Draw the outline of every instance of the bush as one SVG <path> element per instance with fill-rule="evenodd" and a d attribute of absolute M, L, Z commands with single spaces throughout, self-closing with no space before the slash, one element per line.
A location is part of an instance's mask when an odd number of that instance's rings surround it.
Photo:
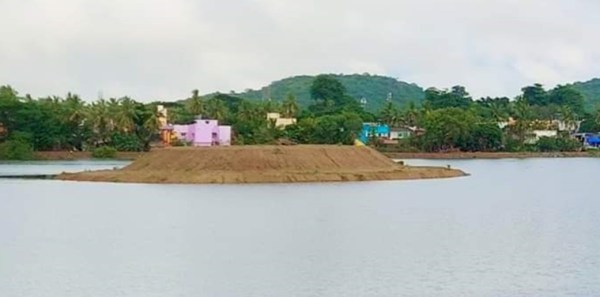
<path fill-rule="evenodd" d="M 111 138 L 111 144 L 117 151 L 138 152 L 144 151 L 144 144 L 140 140 L 135 134 L 119 133 L 114 133 Z"/>
<path fill-rule="evenodd" d="M 176 147 L 192 146 L 191 145 L 191 143 L 186 142 L 179 139 L 176 139 L 171 142 L 171 146 Z"/>
<path fill-rule="evenodd" d="M 570 138 L 564 137 L 541 137 L 536 145 L 538 151 L 543 152 L 570 152 L 577 151 L 581 150 L 582 145 L 578 140 Z"/>
<path fill-rule="evenodd" d="M 115 148 L 106 146 L 101 147 L 97 148 L 92 152 L 92 156 L 93 158 L 104 159 L 112 159 L 116 157 L 117 151 Z"/>
<path fill-rule="evenodd" d="M 26 142 L 19 140 L 9 140 L 0 144 L 0 160 L 32 160 L 34 157 L 33 150 L 30 144 Z"/>

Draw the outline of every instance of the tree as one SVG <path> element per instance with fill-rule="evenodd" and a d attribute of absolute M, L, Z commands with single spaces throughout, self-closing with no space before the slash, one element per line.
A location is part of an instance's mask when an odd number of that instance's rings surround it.
<path fill-rule="evenodd" d="M 118 106 L 115 118 L 116 125 L 118 130 L 125 132 L 130 132 L 134 131 L 135 126 L 135 122 L 137 118 L 136 102 L 128 97 L 123 97 L 118 100 Z"/>
<path fill-rule="evenodd" d="M 531 105 L 537 105 L 544 106 L 549 104 L 549 99 L 544 87 L 540 84 L 537 83 L 532 86 L 527 86 L 521 89 L 523 93 L 522 98 L 527 101 Z"/>
<path fill-rule="evenodd" d="M 286 98 L 283 102 L 281 108 L 282 115 L 285 117 L 296 117 L 299 110 L 299 107 L 295 96 L 291 93 L 289 93 Z"/>
<path fill-rule="evenodd" d="M 583 115 L 584 111 L 584 96 L 578 91 L 571 86 L 564 86 L 560 85 L 548 92 L 548 99 L 549 103 L 560 106 L 567 106 L 577 115 Z"/>
<path fill-rule="evenodd" d="M 346 95 L 346 90 L 344 86 L 337 80 L 333 76 L 327 75 L 320 75 L 315 78 L 310 88 L 311 98 L 318 102 L 323 102 L 327 100 L 333 101 L 334 105 L 339 105 L 343 102 Z"/>
<path fill-rule="evenodd" d="M 424 127 L 426 131 L 421 140 L 422 148 L 428 151 L 451 151 L 457 149 L 468 147 L 468 142 L 470 138 L 471 127 L 473 127 L 477 121 L 476 117 L 470 111 L 457 108 L 450 108 L 446 109 L 440 109 L 432 111 L 425 116 L 424 123 Z"/>
<path fill-rule="evenodd" d="M 516 125 L 514 127 L 519 143 L 521 147 L 524 145 L 526 138 L 527 132 L 529 131 L 531 124 L 531 108 L 526 99 L 520 96 L 517 100 L 514 106 L 514 116 L 516 121 Z"/>
<path fill-rule="evenodd" d="M 205 112 L 210 118 L 222 121 L 225 119 L 228 113 L 228 109 L 225 104 L 222 100 L 216 98 L 212 98 L 207 101 L 205 107 Z"/>
<path fill-rule="evenodd" d="M 402 114 L 400 118 L 405 122 L 403 123 L 411 127 L 417 126 L 419 121 L 420 115 L 420 114 L 416 106 L 413 102 L 410 102 L 406 108 L 402 111 Z"/>
<path fill-rule="evenodd" d="M 204 103 L 199 95 L 199 91 L 195 88 L 192 92 L 192 97 L 189 98 L 188 105 L 187 104 L 188 110 L 192 115 L 197 116 L 201 115 L 205 112 Z"/>
<path fill-rule="evenodd" d="M 560 111 L 561 119 L 569 130 L 570 133 L 576 132 L 577 128 L 577 116 L 573 110 L 568 105 L 564 105 L 560 107 Z"/>
<path fill-rule="evenodd" d="M 382 122 L 390 126 L 395 126 L 399 123 L 400 117 L 399 113 L 397 109 L 391 101 L 386 104 L 384 108 L 380 111 L 379 116 Z"/>
<path fill-rule="evenodd" d="M 461 150 L 474 151 L 496 151 L 501 149 L 503 144 L 503 133 L 499 126 L 495 123 L 489 122 L 491 123 L 478 123 L 471 127 L 470 136 L 467 142 L 461 146 Z"/>
<path fill-rule="evenodd" d="M 472 99 L 464 87 L 460 86 L 453 86 L 450 91 L 444 90 L 439 90 L 435 88 L 430 88 L 425 91 L 425 103 L 427 103 L 431 109 L 439 109 L 456 107 L 457 108 L 465 108 L 469 107 L 472 103 Z"/>
<path fill-rule="evenodd" d="M 111 115 L 108 104 L 103 98 L 92 104 L 88 110 L 88 115 L 86 116 L 90 122 L 92 129 L 92 134 L 91 141 L 94 146 L 99 144 L 103 144 L 109 142 L 110 136 L 114 128 L 114 121 L 111 117 Z"/>

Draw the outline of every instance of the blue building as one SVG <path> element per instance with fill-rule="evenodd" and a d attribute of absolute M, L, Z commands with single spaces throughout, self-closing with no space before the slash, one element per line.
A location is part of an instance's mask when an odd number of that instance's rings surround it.
<path fill-rule="evenodd" d="M 584 144 L 584 148 L 600 148 L 600 135 L 596 134 L 586 133 L 580 133 L 578 134 L 573 135 Z"/>
<path fill-rule="evenodd" d="M 382 138 L 389 139 L 390 137 L 390 128 L 387 124 L 371 123 L 363 123 L 362 130 L 360 136 L 360 141 L 366 144 L 374 136 L 378 138 Z"/>

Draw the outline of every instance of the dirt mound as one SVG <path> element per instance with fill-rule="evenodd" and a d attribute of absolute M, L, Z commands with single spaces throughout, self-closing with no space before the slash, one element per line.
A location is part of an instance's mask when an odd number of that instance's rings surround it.
<path fill-rule="evenodd" d="M 136 160 L 130 165 L 121 170 L 88 172 L 73 174 L 63 174 L 58 178 L 68 180 L 153 183 L 261 183 L 296 182 L 352 181 L 410 179 L 452 177 L 465 175 L 461 171 L 443 168 L 400 166 L 378 152 L 367 147 L 339 146 L 234 146 L 230 147 L 184 148 L 173 148 L 157 150 L 144 155 Z"/>

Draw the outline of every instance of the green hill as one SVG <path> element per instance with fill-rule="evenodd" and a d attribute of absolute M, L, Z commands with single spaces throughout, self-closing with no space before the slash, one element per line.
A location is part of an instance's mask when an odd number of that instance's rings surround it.
<path fill-rule="evenodd" d="M 422 88 L 414 84 L 399 81 L 393 78 L 381 76 L 365 74 L 361 75 L 356 74 L 352 75 L 332 75 L 342 83 L 346 88 L 349 95 L 358 100 L 365 97 L 367 101 L 366 109 L 370 111 L 377 111 L 383 106 L 386 101 L 388 94 L 392 93 L 392 101 L 402 107 L 411 101 L 420 104 L 424 97 L 424 92 Z M 305 107 L 313 103 L 310 94 L 310 87 L 316 76 L 296 76 L 273 82 L 270 85 L 259 90 L 249 90 L 235 95 L 246 99 L 257 100 L 262 100 L 270 98 L 274 100 L 282 100 L 289 94 L 294 94 L 301 106 Z"/>
<path fill-rule="evenodd" d="M 571 85 L 584 95 L 585 108 L 591 111 L 597 109 L 600 104 L 600 78 L 596 78 L 586 82 L 577 82 Z"/>

